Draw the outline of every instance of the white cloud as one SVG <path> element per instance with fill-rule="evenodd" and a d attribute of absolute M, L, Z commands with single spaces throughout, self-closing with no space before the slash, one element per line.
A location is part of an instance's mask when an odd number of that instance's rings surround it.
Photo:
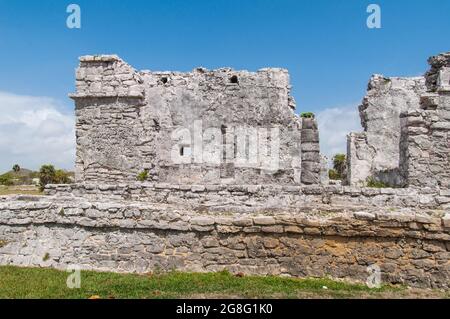
<path fill-rule="evenodd" d="M 46 97 L 23 96 L 0 91 L 0 172 L 10 170 L 14 164 L 19 164 L 22 168 L 37 169 L 43 164 L 51 163 L 59 168 L 73 169 L 75 157 L 75 122 L 73 113 L 64 111 L 63 107 L 56 100 Z"/>
<path fill-rule="evenodd" d="M 347 146 L 347 140 L 346 136 L 351 132 L 362 132 L 362 129 L 357 104 L 355 103 L 354 105 L 341 107 L 328 108 L 318 113 L 317 118 L 320 135 L 321 153 L 331 159 L 334 154 L 341 153 L 346 154 Z"/>

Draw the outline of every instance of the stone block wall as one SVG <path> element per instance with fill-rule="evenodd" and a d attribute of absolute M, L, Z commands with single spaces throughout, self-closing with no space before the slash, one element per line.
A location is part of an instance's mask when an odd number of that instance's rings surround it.
<path fill-rule="evenodd" d="M 319 155 L 317 125 L 313 119 L 302 119 L 294 114 L 295 102 L 291 96 L 288 71 L 281 69 L 262 69 L 257 72 L 237 71 L 227 68 L 210 71 L 203 68 L 198 68 L 189 73 L 137 71 L 116 56 L 88 56 L 80 58 L 80 66 L 77 71 L 77 92 L 70 96 L 75 100 L 77 122 L 76 127 L 77 137 L 76 182 L 120 183 L 135 182 L 138 174 L 146 172 L 150 181 L 191 184 L 202 183 L 229 184 L 252 183 L 257 184 L 270 183 L 288 185 L 319 183 Z M 255 152 L 254 145 L 257 149 L 257 157 L 251 157 Z"/>
<path fill-rule="evenodd" d="M 450 102 L 450 53 L 444 53 L 429 59 L 430 69 L 424 77 L 414 78 L 386 78 L 377 75 L 373 76 L 369 84 L 369 90 L 360 109 L 361 118 L 365 133 L 351 133 L 348 138 L 348 183 L 352 185 L 363 185 L 369 176 L 390 186 L 411 187 L 433 187 L 445 191 L 449 188 L 450 160 L 449 118 Z"/>
<path fill-rule="evenodd" d="M 376 207 L 384 209 L 399 208 L 442 209 L 450 209 L 450 195 L 447 191 L 424 187 L 419 189 L 358 188 L 356 187 L 332 185 L 328 186 L 292 186 L 270 185 L 183 185 L 155 183 L 136 183 L 119 185 L 95 184 L 47 185 L 46 194 L 68 197 L 68 201 L 75 196 L 97 201 L 114 201 L 127 200 L 133 202 L 159 203 L 177 205 L 184 208 L 188 207 L 203 210 L 233 212 L 251 212 L 261 210 L 276 212 L 285 211 L 291 211 L 323 209 L 325 204 L 327 209 L 344 210 L 361 207 Z"/>
<path fill-rule="evenodd" d="M 320 177 L 321 163 L 322 161 L 320 153 L 319 136 L 318 126 L 316 120 L 311 118 L 302 118 L 301 145 L 301 183 L 308 185 L 314 184 L 316 185 L 321 183 Z"/>
<path fill-rule="evenodd" d="M 402 116 L 402 172 L 410 187 L 436 187 L 441 188 L 444 192 L 449 193 L 450 185 L 450 53 L 434 57 L 429 60 L 432 69 L 426 75 L 429 91 L 421 96 L 420 110 L 405 112 Z"/>
<path fill-rule="evenodd" d="M 380 266 L 382 283 L 397 283 L 420 287 L 449 288 L 450 278 L 450 216 L 418 213 L 387 212 L 380 210 L 335 213 L 331 212 L 269 214 L 265 213 L 243 214 L 213 214 L 196 212 L 168 205 L 147 205 L 143 203 L 101 202 L 92 202 L 81 199 L 66 200 L 53 198 L 36 199 L 32 202 L 14 201 L 0 202 L 0 265 L 52 267 L 62 269 L 76 265 L 84 269 L 105 271 L 145 273 L 157 270 L 164 271 L 174 270 L 198 272 L 228 270 L 235 273 L 267 275 L 287 275 L 299 277 L 328 277 L 365 282 L 368 276 L 367 267 L 373 265 Z"/>
<path fill-rule="evenodd" d="M 138 120 L 141 108 L 144 104 L 144 91 L 143 80 L 137 71 L 116 56 L 85 56 L 80 58 L 80 65 L 76 72 L 76 84 L 77 92 L 69 96 L 76 101 L 76 140 L 77 144 L 75 168 L 75 178 L 77 182 L 84 181 L 107 180 L 114 181 L 135 179 L 138 171 L 144 166 L 151 166 L 151 161 L 148 155 L 148 143 L 145 139 L 145 131 L 152 130 L 152 127 Z M 149 159 L 145 162 L 146 154 Z"/>
<path fill-rule="evenodd" d="M 348 155 L 348 171 L 347 182 L 351 185 L 365 185 L 369 177 L 392 186 L 403 186 L 404 182 L 400 173 L 400 140 L 401 136 L 400 121 L 400 114 L 406 111 L 419 110 L 420 95 L 426 91 L 424 77 L 411 78 L 385 77 L 381 75 L 374 75 L 370 80 L 367 94 L 359 108 L 362 125 L 364 129 L 364 133 L 351 133 L 348 137 L 347 143 Z"/>

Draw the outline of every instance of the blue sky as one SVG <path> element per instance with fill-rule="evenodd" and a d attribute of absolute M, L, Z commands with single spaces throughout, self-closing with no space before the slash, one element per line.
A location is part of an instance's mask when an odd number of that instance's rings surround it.
<path fill-rule="evenodd" d="M 238 69 L 256 70 L 265 67 L 283 67 L 289 69 L 298 111 L 322 112 L 326 110 L 354 106 L 363 98 L 370 74 L 380 73 L 390 76 L 414 76 L 422 74 L 427 68 L 426 59 L 431 55 L 450 50 L 449 34 L 450 26 L 450 0 L 370 0 L 318 0 L 314 1 L 288 0 L 149 0 L 143 1 L 97 0 L 81 1 L 43 0 L 39 1 L 19 0 L 0 0 L 0 92 L 21 97 L 43 97 L 51 99 L 49 103 L 65 114 L 72 114 L 73 105 L 66 95 L 74 90 L 74 73 L 79 55 L 101 53 L 116 53 L 137 69 L 189 71 L 198 66 L 213 68 L 228 66 Z M 66 7 L 71 3 L 79 4 L 82 12 L 82 29 L 76 30 L 66 28 Z M 380 4 L 382 12 L 382 29 L 368 29 L 366 8 L 371 3 Z M 7 165 L 0 161 L 0 169 Z"/>

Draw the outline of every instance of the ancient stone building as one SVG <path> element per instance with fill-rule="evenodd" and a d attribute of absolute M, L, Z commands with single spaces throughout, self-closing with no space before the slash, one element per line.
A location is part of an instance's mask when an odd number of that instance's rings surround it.
<path fill-rule="evenodd" d="M 201 68 L 188 73 L 137 71 L 116 56 L 85 56 L 80 59 L 81 63 L 77 73 L 77 92 L 71 96 L 76 102 L 77 136 L 76 181 L 81 182 L 125 183 L 135 182 L 138 175 L 144 171 L 148 181 L 189 184 L 282 184 L 286 185 L 305 184 L 317 184 L 319 180 L 320 159 L 317 125 L 313 119 L 302 119 L 294 114 L 295 102 L 291 96 L 288 71 L 281 69 L 262 69 L 255 73 L 234 70 L 227 68 L 211 71 Z"/>
<path fill-rule="evenodd" d="M 174 270 L 195 272 L 228 270 L 235 273 L 305 277 L 328 277 L 365 282 L 373 269 L 379 269 L 382 283 L 399 283 L 417 287 L 450 288 L 450 52 L 430 59 L 431 69 L 423 78 L 386 78 L 376 75 L 370 81 L 368 93 L 360 109 L 365 132 L 349 136 L 349 178 L 351 185 L 328 185 L 319 150 L 317 124 L 314 119 L 300 118 L 294 114 L 295 103 L 291 97 L 287 71 L 279 69 L 264 69 L 254 73 L 224 69 L 212 71 L 197 69 L 189 73 L 136 71 L 116 56 L 83 56 L 77 74 L 77 92 L 72 95 L 76 105 L 77 156 L 76 161 L 76 183 L 69 185 L 47 185 L 46 196 L 0 196 L 0 265 L 38 266 L 65 269 L 72 267 L 105 271 L 146 273 L 157 270 Z M 366 180 L 370 177 L 401 188 L 367 188 Z"/>
<path fill-rule="evenodd" d="M 447 174 L 450 170 L 448 135 L 450 105 L 448 99 L 450 54 L 446 53 L 429 59 L 431 69 L 424 77 L 406 78 L 387 78 L 380 75 L 374 75 L 371 79 L 368 86 L 368 92 L 359 109 L 364 133 L 351 133 L 348 138 L 348 184 L 353 185 L 366 185 L 368 177 L 394 187 L 417 186 L 441 186 L 448 187 Z"/>
<path fill-rule="evenodd" d="M 349 165 L 348 178 L 350 185 L 364 185 L 370 176 L 391 185 L 401 185 L 403 181 L 399 172 L 400 154 L 400 114 L 408 110 L 419 110 L 420 94 L 426 92 L 424 77 L 412 78 L 387 78 L 381 75 L 374 75 L 369 81 L 367 94 L 359 108 L 361 120 L 364 132 L 360 133 L 350 133 L 348 140 Z"/>

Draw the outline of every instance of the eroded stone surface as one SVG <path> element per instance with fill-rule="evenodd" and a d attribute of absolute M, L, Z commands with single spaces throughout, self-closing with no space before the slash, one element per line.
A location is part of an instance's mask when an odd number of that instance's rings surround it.
<path fill-rule="evenodd" d="M 359 108 L 364 133 L 354 133 L 349 136 L 348 143 L 349 157 L 349 170 L 348 177 L 350 185 L 365 185 L 367 178 L 371 177 L 393 186 L 400 186 L 404 183 L 399 170 L 400 164 L 400 151 L 399 147 L 401 134 L 400 121 L 400 114 L 406 111 L 419 109 L 420 95 L 426 91 L 425 78 L 421 77 L 415 78 L 389 78 L 379 75 L 374 75 L 370 80 L 367 94 L 362 104 Z"/>
<path fill-rule="evenodd" d="M 0 196 L 0 265 L 65 267 L 75 264 L 85 269 L 143 273 L 156 270 L 207 271 L 227 270 L 244 273 L 343 278 L 365 282 L 368 276 L 367 267 L 375 264 L 381 268 L 383 282 L 423 287 L 450 288 L 450 177 L 449 136 L 450 104 L 447 84 L 450 54 L 443 54 L 430 59 L 431 68 L 424 78 L 386 78 L 374 75 L 369 86 L 369 92 L 360 109 L 365 132 L 349 135 L 349 186 L 329 185 L 320 152 L 317 123 L 314 119 L 301 119 L 294 114 L 287 71 L 280 69 L 264 69 L 255 73 L 225 69 L 210 71 L 200 68 L 188 73 L 137 71 L 116 56 L 86 56 L 81 58 L 77 76 L 76 110 L 77 116 L 77 183 L 72 185 L 48 185 L 45 196 Z M 262 165 L 245 169 L 237 165 L 234 143 L 234 127 L 244 124 L 259 128 L 267 126 L 280 130 L 280 166 L 275 171 Z M 172 131 L 185 127 L 195 136 L 195 128 L 189 126 L 200 118 L 206 126 L 218 127 L 221 146 L 216 148 L 225 161 L 218 167 L 200 162 L 173 165 L 170 156 Z M 361 188 L 369 176 L 393 185 L 410 186 L 406 188 Z M 147 170 L 147 180 L 137 182 L 137 174 Z M 187 144 L 182 147 L 195 158 L 196 151 Z"/>
<path fill-rule="evenodd" d="M 70 96 L 76 101 L 77 136 L 76 178 L 78 182 L 124 183 L 135 182 L 138 174 L 147 169 L 149 181 L 183 184 L 252 184 L 274 183 L 281 184 L 319 184 L 320 161 L 317 125 L 314 119 L 302 119 L 294 114 L 295 103 L 290 93 L 290 82 L 287 70 L 274 68 L 262 69 L 257 72 L 237 71 L 226 68 L 211 71 L 200 67 L 188 73 L 137 71 L 116 56 L 88 56 L 80 58 L 80 66 L 77 71 L 77 93 Z M 255 160 L 249 158 L 255 151 L 252 147 L 258 148 Z"/>
<path fill-rule="evenodd" d="M 365 282 L 368 275 L 367 267 L 374 264 L 381 268 L 383 282 L 406 284 L 421 287 L 447 288 L 450 281 L 450 230 L 448 226 L 448 216 L 439 211 L 387 211 L 369 208 L 365 211 L 346 211 L 286 212 L 274 214 L 263 212 L 229 214 L 185 209 L 172 205 L 120 201 L 96 202 L 80 198 L 42 197 L 33 202 L 14 201 L 0 202 L 0 240 L 3 244 L 0 248 L 0 264 L 65 268 L 71 265 L 94 270 L 144 273 L 156 270 L 215 271 L 226 269 L 238 273 L 324 277 L 328 276 Z"/>
<path fill-rule="evenodd" d="M 436 187 L 448 190 L 449 185 L 450 159 L 450 118 L 449 114 L 450 104 L 448 93 L 450 89 L 450 53 L 445 53 L 428 59 L 431 67 L 424 77 L 410 78 L 388 78 L 378 75 L 373 76 L 369 83 L 368 92 L 360 108 L 361 119 L 364 129 L 364 133 L 351 133 L 348 138 L 348 183 L 352 185 L 363 185 L 367 183 L 368 178 L 391 186 L 410 187 Z"/>

